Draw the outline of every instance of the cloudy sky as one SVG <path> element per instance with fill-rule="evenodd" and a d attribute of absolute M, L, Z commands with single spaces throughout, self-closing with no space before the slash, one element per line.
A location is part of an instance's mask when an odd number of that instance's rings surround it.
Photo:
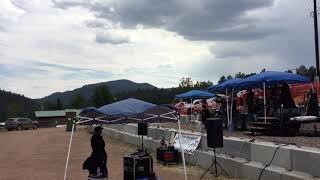
<path fill-rule="evenodd" d="M 128 79 L 138 82 L 147 82 L 160 87 L 170 87 L 177 86 L 182 77 L 191 77 L 195 80 L 210 80 L 214 82 L 222 75 L 233 74 L 237 72 L 258 72 L 265 68 L 269 70 L 282 70 L 293 69 L 302 64 L 309 66 L 314 64 L 313 29 L 312 18 L 309 14 L 312 10 L 312 0 L 203 0 L 196 1 L 191 0 L 0 0 L 0 88 L 22 94 L 28 97 L 35 98 L 45 96 L 57 91 L 70 90 L 91 83 L 120 79 Z"/>

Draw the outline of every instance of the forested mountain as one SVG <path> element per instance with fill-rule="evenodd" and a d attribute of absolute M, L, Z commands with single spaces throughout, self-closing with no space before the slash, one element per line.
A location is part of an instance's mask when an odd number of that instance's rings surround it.
<path fill-rule="evenodd" d="M 66 105 L 76 96 L 80 94 L 87 100 L 92 96 L 95 89 L 100 86 L 106 86 L 112 94 L 117 94 L 117 93 L 133 91 L 140 89 L 140 90 L 153 89 L 157 87 L 147 83 L 136 83 L 129 80 L 117 80 L 115 81 L 111 81 L 93 84 L 86 85 L 80 88 L 75 89 L 70 91 L 60 92 L 54 93 L 50 95 L 40 99 L 36 99 L 41 103 L 47 101 L 54 103 L 59 99 L 60 99 L 62 104 Z"/>
<path fill-rule="evenodd" d="M 38 106 L 36 104 L 32 99 L 25 97 L 21 95 L 6 91 L 2 90 L 0 90 L 0 122 L 5 120 L 9 117 L 28 117 L 33 118 L 34 116 L 34 110 L 36 110 Z"/>
<path fill-rule="evenodd" d="M 127 80 L 115 80 L 117 81 L 112 81 L 93 84 L 86 85 L 80 88 L 75 89 L 71 91 L 61 92 L 55 93 L 40 99 L 31 99 L 24 96 L 3 90 L 0 90 L 0 122 L 5 120 L 10 117 L 27 117 L 34 118 L 34 111 L 43 109 L 44 110 L 58 110 L 68 108 L 82 108 L 86 106 L 98 106 L 115 101 L 114 94 L 122 93 L 131 92 L 138 90 L 157 89 L 156 87 L 147 83 L 137 83 Z"/>

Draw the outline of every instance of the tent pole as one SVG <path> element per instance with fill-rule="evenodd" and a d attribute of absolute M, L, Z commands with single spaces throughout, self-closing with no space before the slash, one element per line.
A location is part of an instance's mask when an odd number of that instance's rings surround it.
<path fill-rule="evenodd" d="M 263 82 L 264 96 L 264 122 L 266 123 L 267 122 L 266 118 L 267 114 L 266 109 L 266 91 L 265 82 Z"/>
<path fill-rule="evenodd" d="M 227 123 L 229 124 L 230 123 L 229 116 L 229 107 L 228 103 L 229 105 L 228 98 L 228 91 L 226 88 L 226 98 L 227 110 L 226 108 L 227 112 Z"/>
<path fill-rule="evenodd" d="M 233 116 L 232 118 L 233 114 L 233 111 L 232 113 L 233 109 L 233 98 L 234 94 L 233 96 L 234 92 L 234 87 L 232 90 L 231 104 L 230 111 L 230 122 L 229 123 L 231 127 L 230 126 L 229 129 L 230 131 L 230 127 L 232 131 L 233 121 Z"/>
<path fill-rule="evenodd" d="M 193 104 L 192 97 L 191 99 L 191 104 L 190 102 L 191 106 L 190 105 L 191 109 L 191 117 L 190 115 L 191 118 L 189 119 L 193 120 L 193 112 L 192 114 L 193 110 L 192 112 Z"/>
<path fill-rule="evenodd" d="M 144 143 L 143 142 L 144 136 L 142 134 L 142 149 L 144 149 Z"/>
<path fill-rule="evenodd" d="M 75 119 L 73 122 L 72 129 L 70 137 L 69 145 L 67 157 L 66 163 L 65 167 L 64 180 L 66 180 L 67 174 L 67 172 L 69 160 L 71 148 L 73 136 L 75 123 Z"/>
<path fill-rule="evenodd" d="M 182 147 L 181 140 L 182 137 L 181 133 L 180 118 L 178 120 L 179 134 L 179 141 L 180 147 L 182 158 L 183 163 L 184 171 L 185 180 L 187 180 L 187 175 L 185 162 L 184 151 Z"/>

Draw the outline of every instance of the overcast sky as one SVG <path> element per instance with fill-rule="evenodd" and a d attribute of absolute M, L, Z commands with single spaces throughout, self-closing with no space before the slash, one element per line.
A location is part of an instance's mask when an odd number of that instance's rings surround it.
<path fill-rule="evenodd" d="M 194 80 L 209 80 L 216 82 L 221 75 L 233 74 L 237 72 L 260 72 L 263 68 L 282 71 L 294 68 L 302 64 L 309 66 L 314 64 L 313 18 L 309 15 L 312 10 L 312 0 L 181 0 L 0 0 L 0 88 L 22 94 L 28 97 L 36 98 L 45 96 L 57 91 L 71 90 L 86 84 L 119 79 L 129 79 L 136 82 L 147 82 L 159 87 L 170 87 L 177 86 L 181 77 L 190 77 Z"/>

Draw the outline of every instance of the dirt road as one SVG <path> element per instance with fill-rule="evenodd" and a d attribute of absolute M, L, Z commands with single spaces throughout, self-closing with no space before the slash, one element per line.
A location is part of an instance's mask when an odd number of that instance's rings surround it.
<path fill-rule="evenodd" d="M 62 180 L 63 178 L 70 133 L 65 132 L 65 128 L 49 128 L 44 129 L 21 131 L 0 131 L 0 180 Z M 90 154 L 91 148 L 89 143 L 90 141 L 90 136 L 85 129 L 78 129 L 74 136 L 71 152 L 68 174 L 68 180 L 85 180 L 87 176 L 87 171 L 82 170 L 82 163 Z M 133 153 L 136 147 L 120 142 L 109 139 L 105 139 L 107 144 L 108 159 L 109 179 L 112 180 L 120 180 L 123 178 L 122 165 L 123 161 L 122 160 L 123 156 Z M 164 166 L 154 162 L 154 171 L 164 180 L 183 180 L 183 170 L 182 166 Z M 194 166 L 188 166 L 188 174 L 189 180 L 198 179 L 204 170 Z M 206 176 L 210 179 L 214 179 L 215 178 L 210 174 Z"/>

